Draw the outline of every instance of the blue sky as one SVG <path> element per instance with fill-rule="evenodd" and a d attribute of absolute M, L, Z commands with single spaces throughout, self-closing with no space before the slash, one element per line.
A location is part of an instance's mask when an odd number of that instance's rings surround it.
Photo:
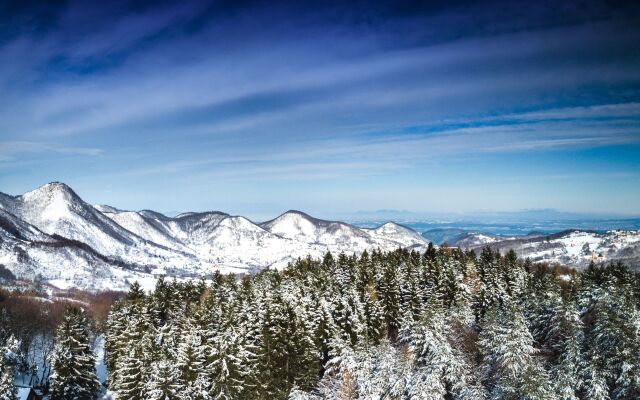
<path fill-rule="evenodd" d="M 0 191 L 17 195 L 49 181 L 64 181 L 85 199 L 128 209 L 150 208 L 162 211 L 219 210 L 262 218 L 293 208 L 328 217 L 362 210 L 397 209 L 425 212 L 507 211 L 546 208 L 585 213 L 640 215 L 640 8 L 631 4 L 612 7 L 608 1 L 472 2 L 241 2 L 109 2 L 69 1 L 46 5 L 41 2 L 3 2 L 0 6 Z"/>

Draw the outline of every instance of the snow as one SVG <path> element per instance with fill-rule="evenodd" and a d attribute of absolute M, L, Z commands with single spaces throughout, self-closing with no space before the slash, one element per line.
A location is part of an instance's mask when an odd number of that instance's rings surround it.
<path fill-rule="evenodd" d="M 17 399 L 20 400 L 27 400 L 29 394 L 31 389 L 27 387 L 19 387 L 18 390 L 18 394 Z"/>
<path fill-rule="evenodd" d="M 100 383 L 104 383 L 107 378 L 107 367 L 105 363 L 105 358 L 104 360 L 105 353 L 104 349 L 105 341 L 104 337 L 101 335 L 96 338 L 94 348 L 94 352 L 96 355 L 96 372 L 98 379 Z"/>
<path fill-rule="evenodd" d="M 71 288 L 74 287 L 73 283 L 68 280 L 64 279 L 51 279 L 47 282 L 51 285 L 57 288 L 62 290 L 66 290 Z"/>

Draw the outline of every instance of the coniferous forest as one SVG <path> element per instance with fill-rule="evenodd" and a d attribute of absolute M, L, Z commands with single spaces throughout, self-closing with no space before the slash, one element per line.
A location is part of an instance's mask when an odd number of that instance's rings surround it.
<path fill-rule="evenodd" d="M 115 303 L 107 319 L 105 352 L 109 393 L 118 400 L 169 399 L 611 399 L 636 399 L 640 397 L 640 276 L 621 265 L 591 266 L 583 272 L 534 264 L 518 259 L 513 251 L 503 256 L 486 247 L 479 256 L 455 248 L 430 249 L 423 254 L 405 251 L 363 253 L 360 257 L 328 254 L 321 260 L 302 259 L 282 271 L 264 271 L 252 276 L 215 275 L 211 283 L 183 283 L 160 280 L 152 293 L 146 293 L 135 283 L 125 298 Z M 68 308 L 59 327 L 53 356 L 52 399 L 95 399 L 99 390 L 92 365 L 96 360 L 87 345 L 90 325 L 83 310 Z M 5 366 L 0 386 L 10 387 Z"/>

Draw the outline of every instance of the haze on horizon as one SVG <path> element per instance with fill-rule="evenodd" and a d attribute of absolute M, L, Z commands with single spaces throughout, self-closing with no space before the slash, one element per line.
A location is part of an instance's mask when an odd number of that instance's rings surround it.
<path fill-rule="evenodd" d="M 602 1 L 481 2 L 336 2 L 188 1 L 132 2 L 62 1 L 50 6 L 36 2 L 3 2 L 0 6 L 0 193 L 21 194 L 53 180 L 65 182 L 87 201 L 129 209 L 152 209 L 160 211 L 215 210 L 250 216 L 274 216 L 290 208 L 325 217 L 365 210 L 393 209 L 437 213 L 553 209 L 578 213 L 640 215 L 640 5 Z"/>

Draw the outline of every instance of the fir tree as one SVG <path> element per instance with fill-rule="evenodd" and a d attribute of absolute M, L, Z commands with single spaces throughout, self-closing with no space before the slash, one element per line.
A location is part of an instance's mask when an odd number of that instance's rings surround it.
<path fill-rule="evenodd" d="M 14 384 L 14 376 L 13 369 L 5 359 L 5 355 L 7 351 L 7 347 L 0 347 L 0 400 L 17 400 L 17 389 Z"/>
<path fill-rule="evenodd" d="M 141 353 L 138 346 L 131 344 L 130 350 L 125 356 L 120 359 L 116 365 L 116 369 L 118 373 L 113 383 L 112 388 L 117 393 L 118 399 L 127 400 L 144 400 L 144 387 L 147 377 L 141 358 Z"/>
<path fill-rule="evenodd" d="M 529 399 L 534 400 L 553 399 L 550 382 L 547 374 L 535 357 L 537 350 L 533 346 L 533 339 L 526 325 L 524 317 L 514 304 L 505 307 L 486 315 L 479 342 L 484 354 L 482 369 L 493 399 Z"/>
<path fill-rule="evenodd" d="M 563 400 L 578 400 L 578 396 L 584 384 L 583 377 L 585 366 L 585 361 L 582 349 L 584 345 L 584 328 L 576 304 L 566 299 L 556 310 L 550 324 L 546 339 L 546 344 L 558 354 L 552 369 L 552 379 L 557 395 Z"/>
<path fill-rule="evenodd" d="M 179 400 L 179 388 L 177 376 L 177 372 L 173 366 L 167 361 L 160 361 L 152 364 L 150 371 L 149 378 L 145 385 L 144 391 L 146 400 Z"/>
<path fill-rule="evenodd" d="M 91 348 L 88 321 L 85 312 L 79 308 L 69 307 L 64 312 L 63 319 L 56 332 L 56 344 L 52 358 L 53 375 L 51 377 L 51 400 L 58 400 L 74 399 L 81 400 L 91 400 L 96 398 L 99 388 L 99 383 L 96 375 L 95 364 L 95 356 Z"/>

